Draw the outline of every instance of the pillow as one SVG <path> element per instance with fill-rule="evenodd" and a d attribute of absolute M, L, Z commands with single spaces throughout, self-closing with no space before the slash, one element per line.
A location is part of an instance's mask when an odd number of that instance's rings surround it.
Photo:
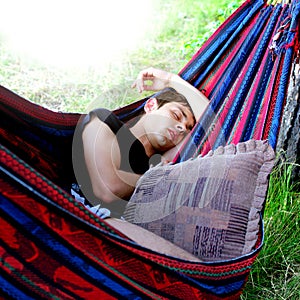
<path fill-rule="evenodd" d="M 259 141 L 251 140 L 237 145 L 229 145 L 210 152 L 203 158 L 199 157 L 174 165 L 157 166 L 147 171 L 137 183 L 135 191 L 127 205 L 124 214 L 125 220 L 138 225 L 170 241 L 204 261 L 219 261 L 238 257 L 252 251 L 258 238 L 260 216 L 264 203 L 268 185 L 268 178 L 273 166 L 275 153 L 267 141 Z"/>

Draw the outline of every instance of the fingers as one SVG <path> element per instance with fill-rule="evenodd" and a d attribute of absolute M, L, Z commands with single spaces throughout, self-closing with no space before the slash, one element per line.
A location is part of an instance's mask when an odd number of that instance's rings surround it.
<path fill-rule="evenodd" d="M 149 91 L 155 91 L 160 90 L 167 86 L 168 83 L 171 75 L 171 73 L 150 67 L 146 69 L 141 71 L 138 76 L 134 83 L 132 84 L 132 88 L 137 88 L 138 92 Z"/>
<path fill-rule="evenodd" d="M 144 91 L 151 90 L 151 87 L 152 85 L 145 84 L 144 80 L 142 79 L 137 79 L 132 85 L 131 87 L 133 88 L 137 88 L 138 92 L 141 93 Z M 146 78 L 145 80 L 147 80 Z"/>
<path fill-rule="evenodd" d="M 133 83 L 131 87 L 133 88 L 137 88 L 138 92 L 140 92 L 140 93 L 146 90 L 151 90 L 151 88 L 152 84 L 146 84 L 146 81 L 153 81 L 155 78 L 154 74 L 148 69 L 147 69 L 140 72 L 137 78 Z"/>
<path fill-rule="evenodd" d="M 136 80 L 136 82 L 135 80 L 131 87 L 132 88 L 137 88 L 138 92 L 141 93 L 143 91 L 141 85 L 137 82 L 140 80 Z"/>
<path fill-rule="evenodd" d="M 141 77 L 147 80 L 148 79 L 153 79 L 154 77 L 154 76 L 153 72 L 149 72 L 147 71 L 141 74 L 143 75 L 140 76 L 143 76 Z"/>

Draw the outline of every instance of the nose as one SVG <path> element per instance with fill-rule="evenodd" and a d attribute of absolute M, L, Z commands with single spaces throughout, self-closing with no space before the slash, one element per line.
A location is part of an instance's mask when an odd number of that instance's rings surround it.
<path fill-rule="evenodd" d="M 178 132 L 183 133 L 185 133 L 187 131 L 187 127 L 185 123 L 183 122 L 178 122 L 180 123 L 176 124 L 176 128 Z"/>

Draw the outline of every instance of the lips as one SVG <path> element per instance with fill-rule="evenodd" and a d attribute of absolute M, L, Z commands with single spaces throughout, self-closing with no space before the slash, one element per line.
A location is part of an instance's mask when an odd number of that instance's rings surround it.
<path fill-rule="evenodd" d="M 178 133 L 171 129 L 168 129 L 169 136 L 171 141 L 173 142 L 177 142 L 176 141 L 178 137 Z"/>

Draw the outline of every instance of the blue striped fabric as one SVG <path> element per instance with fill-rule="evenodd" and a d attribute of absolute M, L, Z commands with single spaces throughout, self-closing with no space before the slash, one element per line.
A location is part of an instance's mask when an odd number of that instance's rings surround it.
<path fill-rule="evenodd" d="M 7 280 L 0 274 L 0 284 L 1 288 L 0 295 L 1 297 L 1 290 L 3 294 L 4 292 L 7 298 L 8 297 L 14 299 L 30 300 L 34 300 L 36 298 L 27 295 L 20 290 L 15 284 L 13 284 Z"/>
<path fill-rule="evenodd" d="M 194 62 L 185 71 L 181 73 L 182 78 L 190 82 L 196 75 L 197 77 L 192 85 L 198 86 L 203 80 L 211 71 L 214 66 L 230 45 L 243 29 L 246 23 L 253 18 L 253 17 L 257 12 L 264 4 L 264 0 L 259 0 L 257 1 L 251 1 L 247 2 L 244 8 L 240 10 L 238 14 L 234 15 L 234 17 L 227 25 L 217 37 L 212 41 L 207 49 L 204 49 Z"/>
<path fill-rule="evenodd" d="M 181 151 L 176 162 L 184 161 L 200 153 L 205 142 L 209 140 L 212 131 L 217 138 L 210 147 L 214 149 L 229 142 L 235 134 L 234 130 L 246 100 L 253 94 L 250 112 L 245 126 L 242 130 L 240 142 L 246 141 L 252 138 L 256 128 L 261 106 L 267 91 L 271 91 L 274 87 L 270 86 L 270 78 L 274 73 L 280 59 L 284 51 L 284 65 L 280 77 L 279 91 L 276 102 L 274 115 L 270 116 L 272 120 L 269 137 L 271 145 L 275 148 L 284 106 L 294 50 L 292 46 L 285 50 L 285 45 L 291 43 L 296 33 L 296 28 L 299 21 L 299 1 L 295 0 L 292 6 L 278 4 L 266 6 L 259 10 L 264 4 L 260 1 L 256 1 L 245 8 L 249 14 L 238 28 L 235 22 L 230 23 L 238 33 L 243 26 L 257 15 L 257 20 L 237 54 L 218 79 L 208 97 L 211 101 L 209 106 L 193 130 L 191 137 Z M 184 79 L 190 80 L 196 85 L 200 85 L 209 75 L 217 60 L 213 55 L 216 48 L 219 53 L 226 51 L 232 42 L 233 36 L 223 46 L 222 39 L 215 38 L 216 42 L 209 45 L 202 55 L 202 52 L 182 73 Z M 292 25 L 287 31 L 288 38 L 281 42 L 280 49 L 275 51 L 276 57 L 270 52 L 264 65 L 260 64 L 272 40 L 276 28 L 290 13 L 292 17 Z M 217 126 L 219 116 L 229 96 L 233 103 L 226 115 L 224 123 Z M 245 71 L 242 82 L 236 95 L 231 95 L 231 89 L 238 81 L 242 70 Z M 256 46 L 260 42 L 247 70 L 243 70 L 251 52 Z M 259 80 L 259 84 L 256 90 L 251 89 L 255 80 Z M 208 70 L 202 70 L 205 66 Z M 201 88 L 205 89 L 205 83 Z"/>
<path fill-rule="evenodd" d="M 232 129 L 238 115 L 246 98 L 256 74 L 261 66 L 261 62 L 264 55 L 267 50 L 268 45 L 281 9 L 281 5 L 278 5 L 276 10 L 271 16 L 271 21 L 266 24 L 272 12 L 272 6 L 265 10 L 263 15 L 245 42 L 244 46 L 245 50 L 241 49 L 241 58 L 238 56 L 238 61 L 234 61 L 232 69 L 235 70 L 233 75 L 228 78 L 236 78 L 241 71 L 235 66 L 244 65 L 244 61 L 249 57 L 250 52 L 255 47 L 253 42 L 262 32 L 263 36 L 259 43 L 259 46 L 251 59 L 251 62 L 247 70 L 242 83 L 237 94 L 233 96 L 235 100 L 228 113 L 225 121 L 222 126 L 222 130 L 215 143 L 213 149 L 215 149 L 220 146 L 224 145 L 224 141 L 227 142 Z"/>
<path fill-rule="evenodd" d="M 125 286 L 125 282 L 120 282 L 104 273 L 103 270 L 100 270 L 94 267 L 92 262 L 89 262 L 86 257 L 81 257 L 75 253 L 75 252 L 68 248 L 68 245 L 63 243 L 55 233 L 50 234 L 49 230 L 45 230 L 38 222 L 24 213 L 20 210 L 4 196 L 0 194 L 0 208 L 2 216 L 7 215 L 7 217 L 12 218 L 19 229 L 25 232 L 26 235 L 30 235 L 32 241 L 34 241 L 40 245 L 40 247 L 51 251 L 54 256 L 58 257 L 62 264 L 68 266 L 82 276 L 87 278 L 98 286 L 105 290 L 108 290 L 110 294 L 120 298 L 125 297 L 132 299 L 142 299 L 135 294 Z"/>

